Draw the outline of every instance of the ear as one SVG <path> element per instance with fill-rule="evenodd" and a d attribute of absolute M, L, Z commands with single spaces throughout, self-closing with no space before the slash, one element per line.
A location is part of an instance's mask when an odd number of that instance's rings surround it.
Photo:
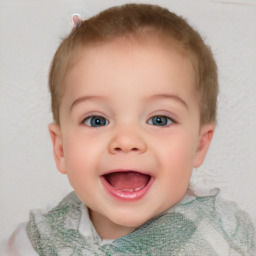
<path fill-rule="evenodd" d="M 201 127 L 200 132 L 197 150 L 196 155 L 194 161 L 194 167 L 196 168 L 200 166 L 203 162 L 205 158 L 207 153 L 214 133 L 215 127 L 215 125 L 213 124 L 206 124 Z"/>
<path fill-rule="evenodd" d="M 54 157 L 57 168 L 61 173 L 66 174 L 66 170 L 65 159 L 63 149 L 62 137 L 61 133 L 61 129 L 59 125 L 55 123 L 51 123 L 48 127 L 51 139 L 52 140 Z"/>

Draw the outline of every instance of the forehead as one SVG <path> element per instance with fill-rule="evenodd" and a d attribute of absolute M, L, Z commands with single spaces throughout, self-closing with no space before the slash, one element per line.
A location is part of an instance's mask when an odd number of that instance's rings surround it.
<path fill-rule="evenodd" d="M 146 109 L 157 107 L 166 103 L 170 104 L 175 108 L 180 109 L 177 104 L 179 102 L 186 103 L 179 106 L 185 106 L 189 113 L 199 113 L 199 96 L 195 86 L 195 75 L 192 63 L 188 57 L 182 54 L 174 48 L 167 47 L 163 45 L 152 42 L 148 43 L 134 42 L 128 41 L 122 39 L 99 45 L 83 47 L 76 61 L 68 72 L 64 80 L 65 89 L 60 104 L 60 116 L 69 116 L 75 103 L 81 99 L 90 99 L 90 101 L 85 101 L 84 104 L 90 104 L 96 108 L 100 106 L 120 114 L 137 113 Z M 155 97 L 160 95 L 162 97 Z"/>
<path fill-rule="evenodd" d="M 123 50 L 141 49 L 145 48 L 150 51 L 152 49 L 166 50 L 179 53 L 181 55 L 191 60 L 192 66 L 193 63 L 190 52 L 184 44 L 185 43 L 180 42 L 172 37 L 162 33 L 157 34 L 155 31 L 144 32 L 141 36 L 138 32 L 126 34 L 109 39 L 105 39 L 103 40 L 97 39 L 86 42 L 76 44 L 72 50 L 70 50 L 69 56 L 67 60 L 66 74 L 88 53 L 99 51 L 104 51 L 104 49 L 113 50 L 120 50 L 119 54 Z"/>
<path fill-rule="evenodd" d="M 67 74 L 65 81 L 65 91 L 60 106 L 60 116 L 69 116 L 74 105 L 81 106 L 75 109 L 83 109 L 83 106 L 91 107 L 96 109 L 101 106 L 115 114 L 134 115 L 137 113 L 145 113 L 142 111 L 160 107 L 164 108 L 170 106 L 177 111 L 184 111 L 187 113 L 199 113 L 199 97 L 194 85 L 195 81 L 195 77 L 193 67 L 189 58 L 181 54 L 176 50 L 150 42 L 149 44 L 133 42 L 120 41 L 116 41 L 96 46 L 85 47 L 80 53 L 79 57 Z M 83 104 L 77 104 L 77 102 L 83 102 Z"/>
<path fill-rule="evenodd" d="M 111 41 L 82 47 L 77 52 L 67 73 L 65 79 L 65 86 L 75 86 L 79 80 L 83 79 L 89 83 L 85 84 L 87 88 L 96 89 L 96 84 L 103 82 L 101 90 L 107 89 L 107 84 L 113 84 L 116 79 L 120 85 L 134 78 L 137 85 L 140 80 L 142 84 L 147 82 L 147 87 L 154 84 L 149 81 L 155 81 L 170 78 L 174 84 L 176 79 L 184 78 L 182 79 L 193 86 L 190 88 L 195 88 L 195 74 L 192 63 L 188 55 L 183 51 L 174 43 L 170 44 L 156 37 L 151 37 L 151 40 L 131 37 L 122 37 Z M 94 79 L 93 83 L 88 82 L 89 79 Z M 103 79 L 105 81 L 99 81 Z"/>

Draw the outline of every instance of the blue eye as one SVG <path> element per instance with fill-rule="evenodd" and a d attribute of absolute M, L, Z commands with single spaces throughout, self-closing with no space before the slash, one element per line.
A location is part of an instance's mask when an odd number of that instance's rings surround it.
<path fill-rule="evenodd" d="M 93 127 L 99 127 L 104 126 L 108 124 L 108 120 L 105 118 L 101 116 L 92 116 L 88 117 L 82 122 L 88 126 Z"/>
<path fill-rule="evenodd" d="M 166 126 L 171 124 L 172 122 L 173 124 L 173 120 L 171 118 L 164 116 L 155 116 L 151 118 L 150 118 L 148 122 L 148 124 L 158 126 Z"/>

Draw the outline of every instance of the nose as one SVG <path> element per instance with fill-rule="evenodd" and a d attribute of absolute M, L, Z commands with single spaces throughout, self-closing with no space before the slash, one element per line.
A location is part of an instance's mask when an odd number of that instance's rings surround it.
<path fill-rule="evenodd" d="M 136 129 L 135 127 L 133 128 L 129 128 L 125 127 L 127 128 L 119 128 L 119 129 L 115 131 L 115 133 L 113 137 L 109 143 L 109 151 L 111 154 L 122 153 L 134 152 L 139 153 L 143 153 L 146 151 L 147 147 L 145 141 Z"/>

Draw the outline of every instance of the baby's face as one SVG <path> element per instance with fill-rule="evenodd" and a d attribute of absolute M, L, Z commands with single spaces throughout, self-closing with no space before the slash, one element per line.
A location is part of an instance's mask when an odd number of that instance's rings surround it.
<path fill-rule="evenodd" d="M 193 167 L 201 164 L 208 148 L 208 143 L 204 149 L 203 138 L 207 142 L 212 126 L 200 128 L 200 117 L 198 99 L 194 83 L 195 79 L 192 65 L 188 58 L 159 44 L 133 43 L 123 40 L 118 40 L 95 47 L 87 47 L 81 54 L 79 59 L 68 73 L 65 79 L 65 91 L 60 108 L 60 129 L 55 125 L 50 126 L 55 149 L 55 157 L 58 169 L 63 173 L 67 174 L 70 182 L 79 197 L 90 208 L 90 216 L 97 231 L 103 238 L 117 238 L 130 232 L 151 218 L 160 214 L 182 199 L 187 190 Z"/>

